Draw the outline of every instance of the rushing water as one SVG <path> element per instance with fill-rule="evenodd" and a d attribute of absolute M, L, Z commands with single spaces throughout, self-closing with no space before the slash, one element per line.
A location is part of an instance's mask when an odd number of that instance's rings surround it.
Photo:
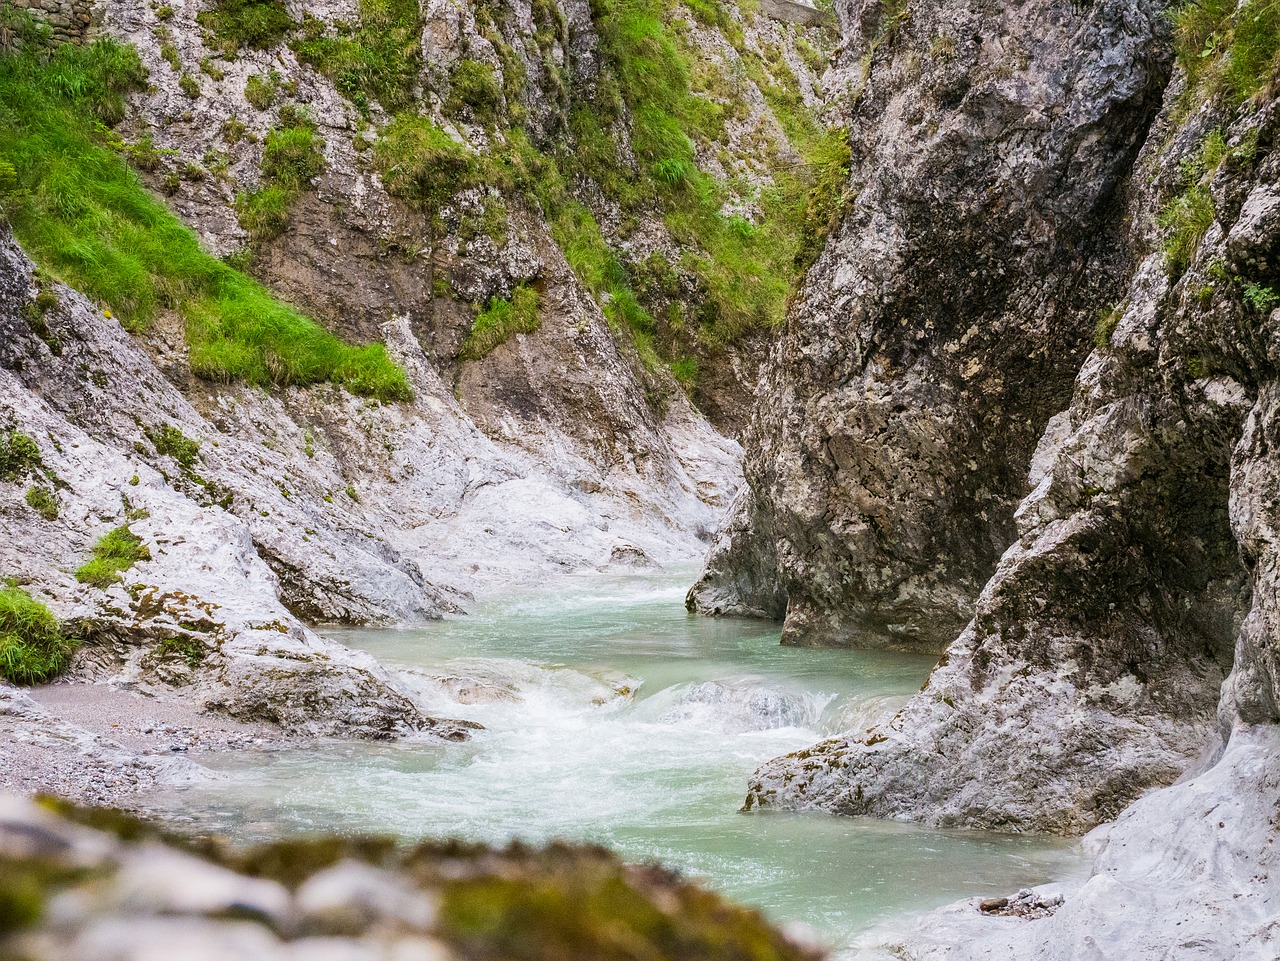
<path fill-rule="evenodd" d="M 197 783 L 166 798 L 175 813 L 240 837 L 259 838 L 290 831 L 332 830 L 463 837 L 491 841 L 563 838 L 602 842 L 634 861 L 656 859 L 674 865 L 783 922 L 805 922 L 850 958 L 859 956 L 850 943 L 873 926 L 969 895 L 1006 892 L 1075 871 L 1078 857 L 1069 845 L 1052 841 L 820 815 L 738 814 L 747 778 L 759 763 L 839 731 L 867 726 L 905 701 L 927 675 L 933 659 L 899 654 L 782 648 L 774 624 L 687 617 L 681 601 L 689 576 L 584 577 L 561 581 L 555 594 L 525 595 L 416 631 L 333 631 L 333 636 L 409 673 L 437 715 L 477 720 L 486 727 L 465 744 L 325 744 L 287 751 L 241 752 L 218 761 L 227 777 Z"/>

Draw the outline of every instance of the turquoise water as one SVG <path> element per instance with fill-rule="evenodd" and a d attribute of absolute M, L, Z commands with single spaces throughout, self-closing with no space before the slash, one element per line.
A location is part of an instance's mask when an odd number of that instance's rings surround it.
<path fill-rule="evenodd" d="M 869 930 L 962 897 L 1011 891 L 1079 871 L 1079 854 L 1065 842 L 974 832 L 928 830 L 906 824 L 815 815 L 739 813 L 748 777 L 758 764 L 842 730 L 861 729 L 902 704 L 924 682 L 933 659 L 899 654 L 782 648 L 776 624 L 689 617 L 682 606 L 689 573 L 644 577 L 583 576 L 558 581 L 554 592 L 517 596 L 426 628 L 404 631 L 329 631 L 330 635 L 404 671 L 435 714 L 478 721 L 486 727 L 463 745 L 328 743 L 281 751 L 243 752 L 218 760 L 225 777 L 171 792 L 163 803 L 182 816 L 248 839 L 309 830 L 371 831 L 411 837 L 453 835 L 495 842 L 563 838 L 605 843 L 633 861 L 656 859 L 674 865 L 783 922 L 807 924 L 847 958 L 860 956 L 851 943 Z"/>

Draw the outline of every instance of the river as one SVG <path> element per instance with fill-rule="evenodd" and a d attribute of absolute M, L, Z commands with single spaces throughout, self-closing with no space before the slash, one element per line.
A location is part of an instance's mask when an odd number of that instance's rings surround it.
<path fill-rule="evenodd" d="M 722 892 L 759 907 L 780 923 L 805 923 L 847 959 L 867 955 L 860 946 L 915 913 L 970 895 L 1004 893 L 1081 871 L 1078 848 L 1068 842 L 812 814 L 739 813 L 747 778 L 759 763 L 843 730 L 862 729 L 903 703 L 927 677 L 933 658 L 876 652 L 783 648 L 776 624 L 689 617 L 681 602 L 692 572 L 623 578 L 600 575 L 565 578 L 544 592 L 519 594 L 423 629 L 325 632 L 410 674 L 437 715 L 476 720 L 485 726 L 464 744 L 330 742 L 296 749 L 235 752 L 217 760 L 222 776 L 169 792 L 156 805 L 178 818 L 249 840 L 311 830 L 392 833 L 406 837 L 451 835 L 500 843 L 515 837 L 535 842 L 557 837 L 605 843 L 632 861 L 656 859 L 695 875 Z"/>

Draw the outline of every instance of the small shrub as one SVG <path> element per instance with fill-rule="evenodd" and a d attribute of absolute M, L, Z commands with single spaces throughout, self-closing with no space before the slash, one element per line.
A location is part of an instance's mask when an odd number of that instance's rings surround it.
<path fill-rule="evenodd" d="M 25 500 L 28 505 L 47 521 L 55 520 L 59 515 L 59 506 L 54 494 L 46 488 L 38 486 L 32 486 L 27 492 Z"/>
<path fill-rule="evenodd" d="M 43 468 L 42 457 L 38 446 L 32 438 L 18 431 L 10 431 L 7 436 L 0 438 L 0 480 L 12 482 L 29 473 L 35 473 Z"/>
<path fill-rule="evenodd" d="M 32 598 L 29 593 L 12 584 L 0 587 L 0 675 L 16 685 L 29 685 L 47 682 L 65 670 L 79 642 L 64 636 L 56 620 L 46 606 Z"/>
<path fill-rule="evenodd" d="M 200 443 L 188 437 L 179 429 L 169 424 L 165 424 L 146 433 L 158 455 L 171 457 L 185 473 L 193 469 L 199 456 Z"/>
<path fill-rule="evenodd" d="M 1274 308 L 1280 304 L 1280 293 L 1270 287 L 1251 282 L 1245 284 L 1242 290 L 1242 296 L 1249 305 L 1262 314 L 1269 315 Z"/>
<path fill-rule="evenodd" d="M 179 80 L 179 87 L 182 93 L 190 99 L 198 99 L 200 95 L 200 90 L 199 83 L 191 75 L 183 73 Z"/>
<path fill-rule="evenodd" d="M 349 485 L 346 489 L 346 493 L 349 498 L 356 503 L 360 503 L 360 498 L 354 485 Z"/>
<path fill-rule="evenodd" d="M 79 582 L 101 588 L 105 588 L 122 580 L 121 573 L 141 561 L 151 560 L 150 551 L 126 525 L 114 529 L 99 539 L 93 548 L 92 558 L 78 569 L 75 575 Z"/>
<path fill-rule="evenodd" d="M 166 61 L 175 72 L 181 72 L 181 60 L 177 48 L 171 43 L 167 42 L 161 45 L 160 52 L 161 58 Z"/>
<path fill-rule="evenodd" d="M 477 316 L 468 335 L 461 348 L 460 357 L 465 360 L 477 360 L 486 356 L 516 333 L 532 333 L 540 327 L 539 311 L 540 297 L 536 289 L 522 285 L 516 288 L 510 300 L 492 298 L 486 309 Z"/>

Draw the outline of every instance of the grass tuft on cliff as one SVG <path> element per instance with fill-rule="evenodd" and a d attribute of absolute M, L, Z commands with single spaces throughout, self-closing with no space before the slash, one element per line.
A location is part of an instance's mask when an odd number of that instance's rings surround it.
<path fill-rule="evenodd" d="M 1236 106 L 1273 86 L 1280 66 L 1280 0 L 1252 0 L 1239 4 L 1234 0 L 1190 0 L 1174 13 L 1178 60 L 1188 76 L 1188 92 L 1222 97 Z"/>
<path fill-rule="evenodd" d="M 471 330 L 460 351 L 460 357 L 465 360 L 476 360 L 486 356 L 516 333 L 533 333 L 540 325 L 539 310 L 540 298 L 536 289 L 521 284 L 515 290 L 510 299 L 492 298 L 486 308 L 475 318 Z"/>
<path fill-rule="evenodd" d="M 25 591 L 13 584 L 0 584 L 0 676 L 15 684 L 28 685 L 47 682 L 64 671 L 78 643 L 63 636 L 57 621 L 47 607 L 34 599 Z"/>
<path fill-rule="evenodd" d="M 359 0 L 360 23 L 356 28 L 346 24 L 332 27 L 315 18 L 304 19 L 302 36 L 290 44 L 301 61 L 309 64 L 333 80 L 337 89 L 364 113 L 368 112 L 370 99 L 375 100 L 390 113 L 413 105 L 421 67 L 421 14 L 417 0 Z"/>
<path fill-rule="evenodd" d="M 105 38 L 86 46 L 49 46 L 44 35 L 27 18 L 19 18 L 23 37 L 15 49 L 0 54 L 0 165 L 15 172 L 0 197 L 0 207 L 21 244 L 50 274 L 106 305 L 131 332 L 141 333 L 161 310 L 174 310 L 185 320 L 193 372 L 211 380 L 281 386 L 334 382 L 356 393 L 386 401 L 411 399 L 412 392 L 405 374 L 380 345 L 348 346 L 293 308 L 274 300 L 264 287 L 202 250 L 196 237 L 140 181 L 121 156 L 107 146 L 106 128 L 123 117 L 125 94 L 142 89 L 147 75 L 133 49 Z M 314 159 L 294 138 L 279 152 L 281 173 L 304 175 Z"/>
<path fill-rule="evenodd" d="M 149 550 L 138 536 L 125 525 L 112 530 L 99 539 L 93 547 L 93 557 L 77 570 L 75 576 L 79 582 L 101 588 L 105 588 L 122 580 L 121 573 L 141 561 L 150 560 L 151 556 Z"/>

